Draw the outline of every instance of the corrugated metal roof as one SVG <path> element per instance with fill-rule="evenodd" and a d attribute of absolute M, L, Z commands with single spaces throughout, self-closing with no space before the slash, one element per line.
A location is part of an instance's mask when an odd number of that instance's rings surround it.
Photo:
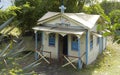
<path fill-rule="evenodd" d="M 68 17 L 66 18 L 71 19 L 79 23 L 80 25 L 83 24 L 83 27 L 86 27 L 90 29 L 94 27 L 95 23 L 96 23 L 100 16 L 98 15 L 91 15 L 83 13 L 65 13 L 61 14 L 60 12 L 49 12 L 47 13 L 43 16 L 43 17 L 38 20 L 38 24 L 43 23 L 43 21 L 47 20 L 54 17 L 58 15 L 62 15 L 60 16 L 65 17 L 63 16 Z"/>

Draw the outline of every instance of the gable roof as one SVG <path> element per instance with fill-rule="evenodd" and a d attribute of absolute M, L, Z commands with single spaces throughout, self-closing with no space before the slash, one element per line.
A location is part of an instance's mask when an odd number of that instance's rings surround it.
<path fill-rule="evenodd" d="M 50 18 L 58 15 L 59 14 L 61 13 L 53 12 L 47 12 L 44 16 L 39 19 L 38 22 L 41 22 L 42 21 Z"/>
<path fill-rule="evenodd" d="M 38 20 L 38 24 L 41 24 L 55 18 L 60 16 L 61 17 L 65 17 L 74 21 L 81 25 L 82 23 L 83 27 L 85 27 L 89 29 L 93 28 L 98 19 L 99 19 L 100 15 L 91 15 L 83 13 L 65 13 L 61 14 L 60 12 L 47 12 L 43 17 Z"/>

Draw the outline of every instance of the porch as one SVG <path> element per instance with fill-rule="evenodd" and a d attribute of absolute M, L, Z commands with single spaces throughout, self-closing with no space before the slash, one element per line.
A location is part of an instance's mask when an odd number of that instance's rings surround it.
<path fill-rule="evenodd" d="M 86 29 L 82 29 L 72 28 L 66 27 L 62 28 L 64 27 L 60 27 L 54 26 L 55 27 L 49 26 L 37 26 L 39 27 L 35 27 L 33 28 L 35 32 L 35 59 L 38 60 L 36 59 L 41 59 L 42 61 L 42 59 L 48 63 L 49 65 L 51 62 L 51 60 L 46 59 L 46 55 L 48 57 L 46 54 L 46 52 L 51 55 L 48 56 L 50 56 L 49 58 L 53 57 L 52 56 L 52 52 L 54 51 L 47 51 L 49 50 L 46 50 L 50 48 L 45 48 L 45 45 L 48 45 L 46 44 L 44 44 L 45 37 L 44 33 L 45 34 L 49 35 L 50 33 L 54 33 L 58 34 L 58 42 L 55 42 L 58 44 L 52 43 L 56 40 L 54 39 L 50 39 L 53 41 L 49 41 L 49 45 L 54 45 L 52 46 L 56 45 L 54 46 L 58 45 L 56 49 L 57 50 L 57 54 L 58 54 L 57 58 L 59 61 L 64 63 L 62 66 L 63 67 L 68 66 L 66 65 L 70 65 L 76 69 L 77 67 L 72 63 L 75 62 L 73 63 L 77 62 L 78 64 L 78 68 L 81 69 L 82 67 L 82 63 L 83 63 L 81 59 L 81 57 L 84 55 L 81 55 L 81 51 L 80 46 L 81 42 L 80 38 L 83 33 L 85 33 L 86 37 L 85 36 L 86 40 L 85 46 L 86 46 L 85 50 L 87 50 L 83 53 L 86 57 L 86 61 L 85 64 L 89 63 L 88 62 L 88 31 Z M 79 46 L 73 46 L 74 49 L 77 49 L 77 56 L 68 54 L 68 35 L 75 35 L 77 38 L 77 45 Z M 39 50 L 38 47 L 38 37 L 37 39 L 38 35 L 38 31 L 41 31 L 42 33 L 41 40 L 42 38 L 41 47 Z M 65 63 L 61 60 L 66 59 L 64 60 L 68 62 Z"/>

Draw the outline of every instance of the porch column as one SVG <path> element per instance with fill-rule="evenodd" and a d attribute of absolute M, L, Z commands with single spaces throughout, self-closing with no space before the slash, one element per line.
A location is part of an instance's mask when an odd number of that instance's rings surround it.
<path fill-rule="evenodd" d="M 41 43 L 42 47 L 41 45 L 43 51 L 44 45 L 44 32 L 42 32 L 42 45 Z"/>
<path fill-rule="evenodd" d="M 86 66 L 88 63 L 88 29 L 86 32 Z"/>
<path fill-rule="evenodd" d="M 38 48 L 38 40 L 37 35 L 38 37 L 37 31 L 33 31 L 35 32 L 35 50 L 39 49 Z M 35 60 L 39 59 L 38 58 L 38 55 L 35 51 Z"/>
<path fill-rule="evenodd" d="M 78 57 L 81 57 L 80 56 L 80 38 L 78 38 Z M 79 58 L 78 63 L 78 68 L 81 69 L 82 67 L 82 65 L 81 58 Z"/>
<path fill-rule="evenodd" d="M 99 37 L 99 52 L 101 55 L 103 48 L 103 37 Z"/>

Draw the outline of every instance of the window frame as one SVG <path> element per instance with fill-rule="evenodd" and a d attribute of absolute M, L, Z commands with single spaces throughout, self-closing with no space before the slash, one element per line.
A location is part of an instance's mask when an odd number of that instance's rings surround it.
<path fill-rule="evenodd" d="M 100 37 L 97 37 L 97 45 L 98 45 L 100 41 Z"/>
<path fill-rule="evenodd" d="M 90 50 L 94 49 L 93 48 L 93 35 L 90 35 Z"/>
<path fill-rule="evenodd" d="M 73 35 L 71 37 L 71 50 L 74 51 L 78 51 L 78 40 L 77 36 Z"/>
<path fill-rule="evenodd" d="M 50 33 L 48 36 L 48 45 L 51 46 L 55 47 L 56 39 L 56 34 L 54 33 Z"/>
<path fill-rule="evenodd" d="M 98 45 L 100 41 L 100 37 L 97 37 L 97 45 Z M 97 31 L 98 34 L 101 34 L 99 33 L 101 32 Z"/>

